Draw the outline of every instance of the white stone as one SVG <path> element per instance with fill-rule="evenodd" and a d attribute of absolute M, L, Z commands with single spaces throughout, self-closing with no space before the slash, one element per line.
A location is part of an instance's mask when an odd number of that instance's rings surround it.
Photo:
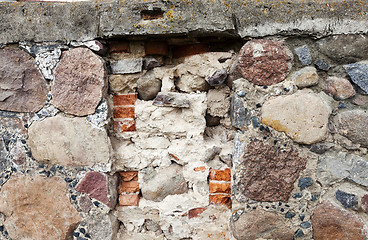
<path fill-rule="evenodd" d="M 110 63 L 111 69 L 113 74 L 122 74 L 137 73 L 142 71 L 143 63 L 143 62 L 142 58 L 130 58 L 128 59 L 124 59 Z"/>

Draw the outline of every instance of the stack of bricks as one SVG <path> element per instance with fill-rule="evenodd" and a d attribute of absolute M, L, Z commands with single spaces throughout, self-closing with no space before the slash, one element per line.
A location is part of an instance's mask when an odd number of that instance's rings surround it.
<path fill-rule="evenodd" d="M 120 178 L 118 190 L 119 196 L 119 206 L 139 206 L 139 189 L 138 176 L 138 172 L 136 171 L 123 171 L 125 172 L 120 172 Z"/>
<path fill-rule="evenodd" d="M 231 208 L 231 170 L 229 168 L 222 170 L 218 170 L 210 169 L 209 176 L 209 204 L 212 205 L 225 205 L 229 207 L 227 208 Z"/>
<path fill-rule="evenodd" d="M 123 94 L 115 95 L 113 97 L 113 105 L 114 107 L 113 111 L 114 123 L 114 132 L 116 133 L 131 132 L 136 130 L 135 127 L 135 107 L 134 105 L 137 98 L 137 94 L 135 93 L 129 94 L 131 93 L 127 94 Z"/>

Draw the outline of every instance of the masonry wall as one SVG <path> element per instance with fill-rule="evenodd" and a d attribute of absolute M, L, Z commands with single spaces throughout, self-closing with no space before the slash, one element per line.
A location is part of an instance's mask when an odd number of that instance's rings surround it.
<path fill-rule="evenodd" d="M 4 29 L 0 44 L 0 239 L 107 239 L 199 239 L 368 239 L 368 165 L 367 161 L 368 131 L 368 40 L 364 32 L 366 16 L 358 13 L 366 8 L 364 3 L 354 2 L 355 10 L 343 10 L 344 4 L 337 1 L 329 4 L 346 14 L 338 21 L 342 29 L 330 24 L 334 17 L 324 10 L 315 23 L 313 10 L 301 10 L 299 19 L 311 18 L 313 26 L 306 31 L 306 25 L 296 25 L 291 19 L 279 28 L 248 25 L 242 21 L 235 2 L 198 2 L 184 1 L 123 3 L 120 12 L 129 11 L 134 25 L 135 19 L 146 26 L 155 25 L 151 30 L 128 31 L 129 27 L 115 26 L 116 8 L 106 9 L 118 2 L 97 3 L 0 3 L 0 8 L 19 16 L 32 9 L 40 23 L 51 18 L 38 16 L 40 6 L 47 13 L 55 8 L 81 12 L 100 5 L 99 21 L 110 14 L 112 20 L 103 20 L 98 37 L 86 28 L 80 32 L 46 32 L 9 35 Z M 261 22 L 266 21 L 267 11 L 276 19 L 286 12 L 271 9 L 284 8 L 283 3 L 243 2 L 242 6 L 254 14 L 248 18 L 255 19 L 257 14 L 249 10 L 262 8 Z M 183 17 L 201 10 L 198 26 L 206 26 L 201 30 L 189 30 L 190 21 L 176 26 L 170 21 Z M 203 16 L 228 7 L 229 22 L 209 15 L 210 21 L 201 23 Z M 87 18 L 77 26 L 94 26 L 96 19 Z M 339 31 L 358 21 L 362 24 L 344 34 Z M 173 28 L 166 35 L 157 25 L 166 23 Z M 303 7 L 328 4 L 322 1 L 309 1 Z M 62 20 L 55 16 L 56 22 L 71 24 L 70 19 Z M 31 11 L 25 18 L 24 26 L 30 23 Z M 13 24 L 9 19 L 3 26 Z"/>

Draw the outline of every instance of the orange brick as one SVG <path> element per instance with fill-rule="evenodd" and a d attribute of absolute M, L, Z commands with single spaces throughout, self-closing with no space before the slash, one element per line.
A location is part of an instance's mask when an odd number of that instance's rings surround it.
<path fill-rule="evenodd" d="M 169 50 L 167 42 L 163 41 L 146 41 L 145 44 L 145 54 L 148 55 L 159 55 L 168 56 L 169 52 Z"/>
<path fill-rule="evenodd" d="M 137 98 L 137 94 L 123 94 L 119 95 L 114 95 L 113 98 L 113 105 L 116 106 L 134 105 Z"/>
<path fill-rule="evenodd" d="M 195 208 L 188 211 L 188 215 L 189 219 L 197 217 L 207 209 L 207 207 L 202 207 L 204 208 Z"/>
<path fill-rule="evenodd" d="M 139 192 L 139 183 L 136 181 L 131 181 L 127 182 L 125 181 L 121 181 L 119 185 L 119 189 L 118 190 L 119 194 L 122 193 L 134 193 Z"/>
<path fill-rule="evenodd" d="M 119 172 L 120 175 L 122 180 L 125 181 L 133 181 L 131 180 L 137 181 L 138 179 L 138 171 L 126 171 L 122 172 Z"/>
<path fill-rule="evenodd" d="M 210 180 L 225 181 L 231 181 L 231 170 L 229 169 L 222 170 L 218 170 L 210 169 L 209 178 Z"/>
<path fill-rule="evenodd" d="M 130 51 L 129 42 L 127 41 L 110 41 L 108 44 L 110 54 L 111 53 L 129 53 Z"/>
<path fill-rule="evenodd" d="M 206 170 L 206 167 L 204 166 L 200 166 L 202 167 L 197 167 L 193 169 L 195 170 L 193 171 L 198 172 Z"/>
<path fill-rule="evenodd" d="M 209 192 L 212 193 L 225 193 L 230 194 L 231 192 L 231 184 L 229 183 L 219 183 L 209 182 Z"/>
<path fill-rule="evenodd" d="M 173 48 L 173 58 L 178 58 L 190 56 L 198 54 L 205 53 L 210 51 L 209 45 L 202 43 L 199 44 L 194 44 L 179 46 Z"/>
<path fill-rule="evenodd" d="M 125 119 L 118 121 L 114 121 L 114 131 L 118 133 L 123 132 L 129 132 L 136 131 L 135 124 L 135 120 L 133 119 Z"/>
<path fill-rule="evenodd" d="M 230 195 L 226 194 L 217 194 L 215 195 L 209 195 L 209 204 L 212 205 L 225 205 L 229 207 L 227 208 L 231 208 L 231 200 Z"/>
<path fill-rule="evenodd" d="M 133 107 L 116 107 L 114 108 L 113 117 L 116 118 L 134 118 L 135 116 L 135 108 Z"/>
<path fill-rule="evenodd" d="M 119 195 L 119 206 L 139 206 L 139 195 L 137 194 L 130 195 L 126 194 L 123 194 Z"/>

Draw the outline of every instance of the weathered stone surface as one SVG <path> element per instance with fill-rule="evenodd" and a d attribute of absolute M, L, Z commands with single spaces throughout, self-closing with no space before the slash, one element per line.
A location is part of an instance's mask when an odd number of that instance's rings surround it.
<path fill-rule="evenodd" d="M 187 94 L 176 93 L 174 92 L 165 93 L 159 92 L 153 102 L 153 105 L 157 106 L 168 107 L 185 108 L 189 108 L 190 106 L 189 99 L 187 98 Z"/>
<path fill-rule="evenodd" d="M 172 165 L 155 173 L 148 174 L 143 177 L 144 182 L 143 183 L 141 189 L 142 194 L 145 199 L 154 201 L 158 202 L 163 200 L 166 196 L 171 195 L 182 194 L 188 191 L 187 183 L 184 178 L 182 172 L 182 167 L 173 163 Z"/>
<path fill-rule="evenodd" d="M 294 183 L 299 176 L 300 171 L 304 169 L 306 165 L 306 159 L 299 157 L 296 151 L 281 151 L 274 147 L 262 143 L 258 141 L 253 141 L 247 146 L 242 159 L 242 163 L 239 167 L 240 172 L 236 175 L 240 178 L 236 184 L 238 191 L 243 193 L 243 195 L 247 198 L 258 201 L 280 201 L 287 202 L 289 198 L 290 194 L 294 187 Z"/>
<path fill-rule="evenodd" d="M 116 184 L 117 179 L 113 177 L 107 175 L 103 173 L 95 172 L 88 172 L 85 176 L 79 183 L 76 188 L 77 191 L 85 193 L 90 197 L 99 201 L 103 203 L 112 209 L 114 206 L 116 201 L 117 195 L 116 187 L 117 183 Z"/>
<path fill-rule="evenodd" d="M 312 63 L 312 59 L 310 51 L 307 45 L 304 45 L 294 49 L 295 52 L 298 57 L 299 61 L 303 64 L 301 65 L 310 65 Z"/>
<path fill-rule="evenodd" d="M 358 63 L 354 63 L 343 66 L 350 77 L 352 81 L 356 84 L 366 93 L 368 93 L 368 62 L 356 62 Z"/>
<path fill-rule="evenodd" d="M 311 218 L 313 226 L 313 235 L 315 240 L 334 239 L 344 239 L 365 240 L 365 233 L 362 222 L 356 217 L 352 214 L 348 212 L 339 209 L 328 202 L 324 202 L 318 206 L 314 211 L 312 218 Z"/>
<path fill-rule="evenodd" d="M 318 84 L 319 78 L 317 71 L 314 67 L 305 67 L 294 73 L 291 76 L 292 81 L 293 81 L 298 88 L 303 88 L 312 86 Z"/>
<path fill-rule="evenodd" d="M 227 77 L 227 71 L 223 69 L 219 69 L 221 70 L 215 70 L 210 73 L 205 79 L 210 86 L 218 86 L 224 83 Z"/>
<path fill-rule="evenodd" d="M 262 108 L 262 122 L 278 131 L 283 132 L 288 136 L 298 143 L 311 144 L 321 141 L 326 137 L 327 131 L 328 118 L 332 111 L 328 104 L 318 95 L 308 90 L 301 90 L 292 95 L 276 97 L 265 102 Z"/>
<path fill-rule="evenodd" d="M 161 65 L 160 63 L 156 58 L 152 57 L 145 57 L 143 60 L 143 69 L 147 70 L 151 70 L 153 68 L 162 66 Z"/>
<path fill-rule="evenodd" d="M 19 49 L 7 47 L 0 50 L 0 109 L 3 110 L 19 112 L 35 112 L 41 109 L 46 100 L 46 96 L 49 90 L 45 80 L 35 64 L 34 59 L 25 52 Z"/>
<path fill-rule="evenodd" d="M 115 62 L 111 62 L 110 64 L 111 70 L 113 74 L 125 74 L 138 73 L 142 71 L 143 65 L 143 59 L 141 58 L 130 58 L 128 59 L 123 59 Z"/>
<path fill-rule="evenodd" d="M 349 98 L 355 95 L 356 93 L 350 81 L 344 78 L 334 77 L 328 77 L 326 81 L 327 82 L 327 86 L 325 92 L 331 95 L 337 100 L 344 100 Z"/>
<path fill-rule="evenodd" d="M 365 195 L 361 198 L 361 201 L 362 207 L 366 214 L 367 212 L 368 214 L 368 196 L 367 194 Z"/>
<path fill-rule="evenodd" d="M 137 82 L 139 78 L 142 75 L 139 73 L 137 74 L 115 75 L 109 75 L 109 86 L 111 91 L 115 93 L 135 93 L 137 89 Z"/>
<path fill-rule="evenodd" d="M 177 77 L 175 84 L 178 89 L 182 91 L 187 92 L 205 91 L 209 89 L 210 85 L 207 83 L 206 78 L 211 75 L 215 72 L 220 69 L 226 69 L 230 63 L 226 61 L 222 63 L 218 59 L 225 58 L 231 58 L 232 54 L 225 52 L 211 52 L 209 53 L 199 54 L 191 56 L 184 58 L 183 63 L 179 64 L 175 67 L 175 77 Z"/>
<path fill-rule="evenodd" d="M 365 111 L 356 109 L 358 110 L 350 110 L 338 113 L 333 120 L 338 133 L 346 137 L 353 142 L 362 145 L 360 146 L 368 147 L 368 138 L 366 137 L 368 133 L 368 124 L 366 124 L 368 120 L 368 115 Z"/>
<path fill-rule="evenodd" d="M 314 64 L 319 70 L 328 71 L 330 69 L 330 65 L 321 59 L 317 59 L 314 63 Z"/>
<path fill-rule="evenodd" d="M 316 42 L 319 49 L 319 51 L 328 56 L 328 57 L 341 64 L 345 64 L 358 61 L 361 59 L 365 59 L 368 55 L 368 38 L 364 35 L 352 35 L 340 34 L 342 35 L 337 35 L 324 38 Z"/>
<path fill-rule="evenodd" d="M 6 215 L 5 226 L 11 238 L 15 240 L 20 239 L 67 239 L 71 238 L 72 231 L 76 228 L 81 219 L 77 212 L 70 203 L 67 194 L 65 183 L 63 180 L 56 177 L 50 178 L 46 178 L 39 176 L 35 176 L 13 175 L 9 181 L 3 186 L 0 192 L 0 211 Z"/>
<path fill-rule="evenodd" d="M 83 212 L 87 213 L 92 209 L 93 205 L 92 201 L 91 200 L 88 196 L 84 195 L 85 196 L 81 196 L 79 200 L 79 207 Z"/>
<path fill-rule="evenodd" d="M 248 113 L 248 109 L 245 108 L 244 105 L 242 98 L 238 96 L 239 95 L 234 93 L 232 97 L 231 104 L 230 114 L 231 122 L 232 126 L 233 126 L 237 128 L 243 128 L 250 124 L 250 121 L 251 115 L 252 114 Z"/>
<path fill-rule="evenodd" d="M 258 207 L 256 210 L 242 214 L 237 221 L 231 220 L 231 226 L 234 237 L 239 240 L 269 239 L 289 240 L 293 238 L 293 231 L 287 226 L 283 216 L 276 214 L 278 213 L 264 211 Z"/>
<path fill-rule="evenodd" d="M 87 224 L 87 228 L 91 237 L 91 239 L 102 240 L 115 240 L 119 227 L 119 222 L 114 215 L 110 213 L 108 214 L 101 213 L 97 213 L 92 215 L 92 214 L 86 219 L 85 220 Z"/>
<path fill-rule="evenodd" d="M 293 57 L 291 52 L 281 41 L 263 40 L 251 40 L 244 45 L 240 51 L 239 60 L 239 68 L 244 78 L 257 85 L 272 85 L 283 81 L 286 77 L 291 69 Z"/>
<path fill-rule="evenodd" d="M 207 100 L 208 106 L 207 113 L 212 116 L 216 117 L 223 117 L 229 112 L 230 106 L 230 89 L 226 86 L 223 87 L 215 89 L 210 89 L 207 94 Z"/>
<path fill-rule="evenodd" d="M 30 126 L 28 143 L 32 151 L 32 154 L 35 159 L 42 162 L 49 162 L 55 164 L 55 163 L 68 166 L 82 166 L 86 165 L 91 166 L 97 164 L 104 164 L 108 165 L 110 153 L 109 144 L 110 143 L 105 130 L 93 128 L 88 124 L 84 118 L 70 118 L 59 116 L 51 117 L 39 122 L 35 122 Z"/>
<path fill-rule="evenodd" d="M 298 187 L 299 187 L 301 191 L 309 187 L 313 184 L 313 182 L 312 178 L 308 177 L 304 177 L 306 178 L 300 178 L 298 183 Z"/>
<path fill-rule="evenodd" d="M 324 185 L 330 185 L 343 179 L 348 179 L 356 183 L 364 186 L 368 186 L 368 180 L 366 176 L 368 175 L 368 164 L 367 160 L 356 155 L 352 154 L 348 154 L 344 152 L 328 152 L 319 157 L 316 174 L 319 181 Z"/>
<path fill-rule="evenodd" d="M 157 96 L 158 92 L 160 92 L 162 84 L 162 80 L 157 74 L 157 68 L 156 68 L 149 71 L 139 78 L 137 82 L 137 90 L 139 94 L 139 97 L 143 100 L 151 100 L 155 98 Z"/>
<path fill-rule="evenodd" d="M 55 70 L 55 79 L 51 89 L 52 97 L 52 103 L 59 109 L 64 112 L 79 116 L 82 116 L 94 113 L 97 106 L 102 99 L 104 90 L 107 85 L 107 71 L 103 59 L 94 54 L 92 51 L 86 48 L 76 48 L 63 53 L 60 61 Z"/>
<path fill-rule="evenodd" d="M 335 195 L 337 200 L 342 204 L 344 208 L 351 209 L 357 209 L 358 203 L 358 199 L 356 195 L 352 194 L 350 194 L 346 192 L 339 190 L 337 190 Z"/>

